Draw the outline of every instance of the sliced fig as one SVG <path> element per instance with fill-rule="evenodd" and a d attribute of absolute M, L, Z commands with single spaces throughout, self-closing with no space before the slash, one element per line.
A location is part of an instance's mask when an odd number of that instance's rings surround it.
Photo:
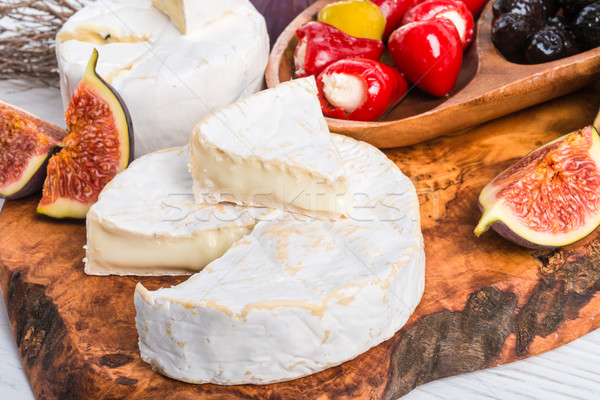
<path fill-rule="evenodd" d="M 47 177 L 44 184 L 42 198 L 39 203 L 37 212 L 56 218 L 85 218 L 90 206 L 95 203 L 101 190 L 119 172 L 125 169 L 133 158 L 133 131 L 130 115 L 123 100 L 95 71 L 99 52 L 94 49 L 81 82 L 76 87 L 65 115 L 68 136 L 63 140 L 63 149 L 49 160 L 47 171 Z"/>
<path fill-rule="evenodd" d="M 524 247 L 535 248 L 560 247 L 580 240 L 595 230 L 600 223 L 600 137 L 595 127 L 590 126 L 563 136 L 535 150 L 497 176 L 483 188 L 478 198 L 483 214 L 475 230 L 477 237 L 491 227 L 502 236 Z"/>
<path fill-rule="evenodd" d="M 46 175 L 46 166 L 49 158 L 55 151 L 66 134 L 61 128 L 44 121 L 31 113 L 0 100 L 0 197 L 8 199 L 16 199 L 24 197 L 42 189 L 43 182 Z"/>

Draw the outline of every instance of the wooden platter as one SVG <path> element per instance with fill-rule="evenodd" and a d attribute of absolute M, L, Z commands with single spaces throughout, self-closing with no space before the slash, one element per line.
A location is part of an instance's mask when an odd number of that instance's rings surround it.
<path fill-rule="evenodd" d="M 576 90 L 600 78 L 600 47 L 557 61 L 535 65 L 520 65 L 506 61 L 496 50 L 491 40 L 492 2 L 488 2 L 476 25 L 477 32 L 474 41 L 465 53 L 460 75 L 454 91 L 446 98 L 435 98 L 415 87 L 411 88 L 403 100 L 377 122 L 346 121 L 327 117 L 330 130 L 362 140 L 381 148 L 390 148 L 409 145 L 474 126 Z M 336 0 L 320 0 L 308 8 L 289 24 L 279 37 L 272 50 L 266 72 L 266 84 L 270 87 L 293 78 L 293 54 L 298 41 L 295 32 L 298 27 L 312 19 L 323 6 Z"/>
<path fill-rule="evenodd" d="M 600 320 L 594 317 L 600 306 L 600 234 L 595 233 L 583 242 L 559 250 L 531 251 L 509 243 L 491 231 L 476 239 L 472 232 L 479 217 L 476 204 L 477 194 L 487 181 L 524 154 L 550 140 L 590 123 L 600 106 L 600 93 L 598 84 L 559 99 L 505 117 L 463 133 L 441 137 L 425 143 L 387 151 L 387 155 L 414 181 L 419 195 L 427 261 L 425 295 L 405 327 L 391 339 L 344 364 L 298 380 L 263 386 L 234 386 L 192 385 L 162 377 L 140 359 L 134 322 L 133 290 L 138 280 L 151 289 L 180 283 L 187 277 L 94 277 L 83 274 L 85 227 L 84 222 L 56 221 L 35 215 L 36 197 L 6 203 L 0 215 L 0 285 L 20 355 L 35 395 L 41 399 L 116 399 L 120 398 L 163 399 L 396 399 L 424 382 L 517 360 L 553 349 L 600 327 Z"/>

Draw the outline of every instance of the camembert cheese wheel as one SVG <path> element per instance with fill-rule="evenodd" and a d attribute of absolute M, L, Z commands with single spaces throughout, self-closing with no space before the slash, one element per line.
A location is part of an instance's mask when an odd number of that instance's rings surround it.
<path fill-rule="evenodd" d="M 221 108 L 261 89 L 269 52 L 269 40 L 264 19 L 248 0 L 225 1 L 209 8 L 204 0 L 196 2 L 212 11 L 207 14 L 190 14 L 188 24 L 198 23 L 198 27 L 188 34 L 182 34 L 167 16 L 152 4 L 150 0 L 106 0 L 88 4 L 69 19 L 57 34 L 57 55 L 62 98 L 65 109 L 75 88 L 82 77 L 93 48 L 97 48 L 99 52 L 97 71 L 123 98 L 131 114 L 134 128 L 136 157 L 153 151 L 188 144 L 191 131 L 195 124 L 204 117 Z"/>
<path fill-rule="evenodd" d="M 353 207 L 346 218 L 316 219 L 278 210 L 272 211 L 259 218 L 252 231 L 236 242 L 221 256 L 180 285 L 149 292 L 141 283 L 136 288 L 134 299 L 141 357 L 162 373 L 172 378 L 192 383 L 239 384 L 263 384 L 294 379 L 317 372 L 349 360 L 388 339 L 403 326 L 419 302 L 423 292 L 425 260 L 417 196 L 414 186 L 384 154 L 370 145 L 340 135 L 331 135 L 348 174 L 350 191 L 354 196 Z"/>

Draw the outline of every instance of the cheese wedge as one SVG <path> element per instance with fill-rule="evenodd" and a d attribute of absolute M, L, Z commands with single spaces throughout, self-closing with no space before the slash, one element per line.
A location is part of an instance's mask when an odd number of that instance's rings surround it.
<path fill-rule="evenodd" d="M 263 205 L 316 216 L 320 214 L 339 215 L 348 215 L 352 203 L 348 188 L 348 179 L 338 152 L 334 145 L 318 101 L 315 80 L 313 76 L 283 83 L 274 88 L 263 91 L 222 109 L 202 121 L 194 127 L 191 140 L 190 170 L 194 179 L 194 194 L 198 203 L 215 203 L 227 201 L 245 205 Z"/>
<path fill-rule="evenodd" d="M 152 3 L 159 9 L 169 16 L 172 21 L 183 34 L 189 34 L 220 18 L 225 13 L 242 3 L 246 3 L 246 0 L 220 0 L 216 1 L 198 0 L 152 0 Z"/>
<path fill-rule="evenodd" d="M 193 1 L 201 8 L 214 11 L 204 15 L 190 14 L 187 18 L 198 22 L 199 28 L 184 36 L 165 14 L 152 5 L 151 0 L 104 0 L 88 4 L 69 19 L 58 32 L 56 47 L 62 99 L 65 110 L 75 88 L 81 79 L 93 48 L 97 48 L 99 55 L 97 71 L 121 95 L 128 107 L 133 121 L 136 157 L 158 150 L 188 144 L 191 130 L 200 120 L 214 111 L 256 92 L 262 88 L 269 51 L 269 40 L 264 19 L 248 0 L 211 1 L 203 0 Z"/>
<path fill-rule="evenodd" d="M 196 205 L 191 191 L 192 179 L 187 167 L 189 156 L 189 147 L 170 149 L 146 155 L 136 160 L 124 171 L 116 176 L 102 191 L 97 202 L 91 208 L 86 217 L 87 235 L 85 273 L 95 275 L 174 275 L 189 274 L 199 271 L 210 262 L 224 254 L 231 245 L 252 230 L 259 217 L 265 217 L 269 210 L 262 208 L 245 208 L 233 204 L 211 205 Z"/>
<path fill-rule="evenodd" d="M 339 150 L 350 179 L 350 190 L 358 195 L 351 215 L 347 218 L 332 220 L 318 220 L 278 210 L 258 222 L 252 231 L 233 245 L 224 255 L 180 285 L 151 292 L 139 283 L 135 292 L 136 322 L 142 359 L 167 376 L 191 383 L 240 384 L 264 384 L 297 378 L 317 372 L 351 359 L 386 340 L 402 327 L 419 302 L 423 292 L 425 259 L 420 227 L 419 206 L 414 186 L 382 152 L 367 144 L 334 134 L 333 141 Z"/>

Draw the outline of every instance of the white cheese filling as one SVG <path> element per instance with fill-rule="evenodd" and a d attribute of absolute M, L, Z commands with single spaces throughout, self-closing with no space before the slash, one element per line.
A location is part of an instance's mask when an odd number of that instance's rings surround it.
<path fill-rule="evenodd" d="M 303 70 L 305 61 L 306 53 L 307 43 L 306 39 L 301 39 L 295 50 L 294 54 L 294 58 L 295 68 L 298 71 Z"/>
<path fill-rule="evenodd" d="M 337 108 L 341 108 L 349 114 L 364 104 L 367 97 L 367 89 L 363 80 L 355 75 L 344 73 L 333 73 L 323 75 L 323 92 L 325 97 L 330 104 Z"/>
<path fill-rule="evenodd" d="M 460 38 L 462 42 L 464 42 L 466 33 L 466 25 L 464 20 L 460 14 L 456 11 L 448 11 L 438 15 L 438 17 L 443 17 L 449 19 L 453 23 L 456 28 Z"/>

